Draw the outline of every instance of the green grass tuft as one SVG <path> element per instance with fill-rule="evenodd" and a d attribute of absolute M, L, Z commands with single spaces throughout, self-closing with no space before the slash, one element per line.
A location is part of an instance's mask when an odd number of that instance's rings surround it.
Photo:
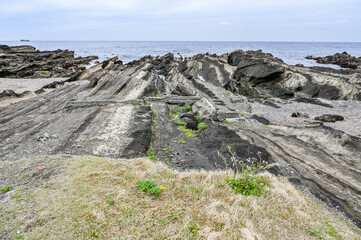
<path fill-rule="evenodd" d="M 207 129 L 209 126 L 205 123 L 202 122 L 198 124 L 198 129 L 201 131 Z"/>

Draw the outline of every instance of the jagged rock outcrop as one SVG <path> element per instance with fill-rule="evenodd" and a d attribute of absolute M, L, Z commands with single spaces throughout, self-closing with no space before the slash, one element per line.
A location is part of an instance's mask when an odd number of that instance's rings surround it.
<path fill-rule="evenodd" d="M 334 64 L 339 66 L 343 68 L 357 69 L 361 67 L 361 57 L 356 58 L 355 56 L 352 56 L 346 52 L 342 52 L 344 53 L 336 53 L 336 54 L 324 57 L 319 57 L 307 56 L 306 59 L 311 59 L 316 60 L 317 63 L 324 64 Z"/>
<path fill-rule="evenodd" d="M 31 46 L 16 46 L 12 47 L 5 45 L 0 45 L 0 77 L 21 78 L 35 78 L 62 77 L 70 77 L 75 73 L 84 70 L 86 65 L 87 65 L 93 60 L 99 58 L 95 56 L 81 57 L 74 58 L 74 51 L 63 50 L 47 51 L 40 51 Z"/>
<path fill-rule="evenodd" d="M 259 51 L 236 51 L 222 56 L 201 54 L 180 62 L 171 53 L 159 58 L 148 56 L 127 64 L 110 60 L 84 71 L 62 87 L 49 90 L 32 99 L 9 106 L 0 110 L 0 159 L 4 161 L 14 161 L 20 158 L 43 154 L 56 154 L 61 153 L 133 158 L 147 156 L 163 161 L 178 169 L 204 169 L 211 170 L 223 168 L 225 164 L 218 154 L 229 157 L 228 146 L 235 152 L 238 159 L 244 161 L 249 157 L 255 157 L 261 152 L 262 160 L 275 165 L 269 171 L 287 177 L 295 184 L 306 188 L 335 208 L 344 212 L 360 226 L 361 212 L 361 137 L 359 102 L 355 101 L 360 94 L 360 75 L 356 72 L 345 73 L 323 69 L 289 66 L 280 60 Z M 204 123 L 205 129 L 193 131 L 179 126 L 176 118 L 186 116 L 191 120 Z M 339 114 L 345 117 L 344 121 L 332 123 L 322 123 L 312 119 L 323 114 Z M 316 84 L 320 90 L 314 96 L 326 96 L 325 99 L 312 99 L 303 90 Z M 311 118 L 291 118 L 292 112 L 307 112 Z M 290 93 L 284 98 L 276 98 L 269 96 L 279 92 L 290 92 L 297 98 L 292 98 Z M 329 87 L 338 91 L 331 96 L 327 95 Z M 46 133 L 57 138 L 50 137 L 42 141 Z M 331 101 L 327 99 L 348 99 L 341 101 Z M 185 111 L 185 103 L 192 108 Z"/>

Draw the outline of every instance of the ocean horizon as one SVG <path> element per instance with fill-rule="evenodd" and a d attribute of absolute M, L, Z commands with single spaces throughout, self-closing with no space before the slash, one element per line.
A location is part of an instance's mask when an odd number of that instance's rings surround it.
<path fill-rule="evenodd" d="M 361 42 L 281 42 L 277 41 L 273 42 L 263 41 L 70 41 L 0 41 L 0 43 L 11 46 L 22 45 L 31 45 L 42 51 L 46 50 L 67 49 L 74 51 L 76 56 L 87 56 L 94 55 L 98 56 L 101 61 L 117 56 L 122 62 L 128 62 L 139 59 L 146 55 L 156 56 L 171 53 L 184 56 L 191 56 L 202 53 L 219 54 L 229 53 L 237 49 L 248 50 L 261 50 L 281 59 L 286 63 L 291 65 L 300 64 L 307 66 L 329 66 L 337 69 L 341 67 L 334 65 L 326 65 L 318 64 L 313 60 L 304 59 L 306 56 L 311 55 L 317 57 L 321 57 L 337 53 L 346 52 L 353 56 L 361 57 Z"/>

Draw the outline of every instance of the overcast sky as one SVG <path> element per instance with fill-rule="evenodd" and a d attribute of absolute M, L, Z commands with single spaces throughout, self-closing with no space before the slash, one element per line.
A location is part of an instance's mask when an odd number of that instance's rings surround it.
<path fill-rule="evenodd" d="M 17 40 L 21 39 L 44 40 L 132 40 L 189 41 L 286 41 L 346 41 L 361 42 L 361 0 L 0 0 L 0 40 Z"/>

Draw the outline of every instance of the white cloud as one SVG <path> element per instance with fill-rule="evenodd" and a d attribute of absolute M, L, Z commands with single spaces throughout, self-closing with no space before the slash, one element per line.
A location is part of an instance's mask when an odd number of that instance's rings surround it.
<path fill-rule="evenodd" d="M 335 2 L 341 0 L 305 0 L 301 1 L 283 0 L 226 0 L 16 0 L 11 1 L 3 1 L 0 4 L 0 14 L 12 15 L 21 13 L 44 12 L 55 10 L 59 11 L 63 10 L 80 11 L 84 12 L 89 11 L 97 11 L 112 14 L 115 12 L 125 12 L 130 11 L 135 13 L 168 15 L 199 12 L 204 13 L 208 12 L 231 11 L 272 7 L 278 7 L 304 5 Z"/>

